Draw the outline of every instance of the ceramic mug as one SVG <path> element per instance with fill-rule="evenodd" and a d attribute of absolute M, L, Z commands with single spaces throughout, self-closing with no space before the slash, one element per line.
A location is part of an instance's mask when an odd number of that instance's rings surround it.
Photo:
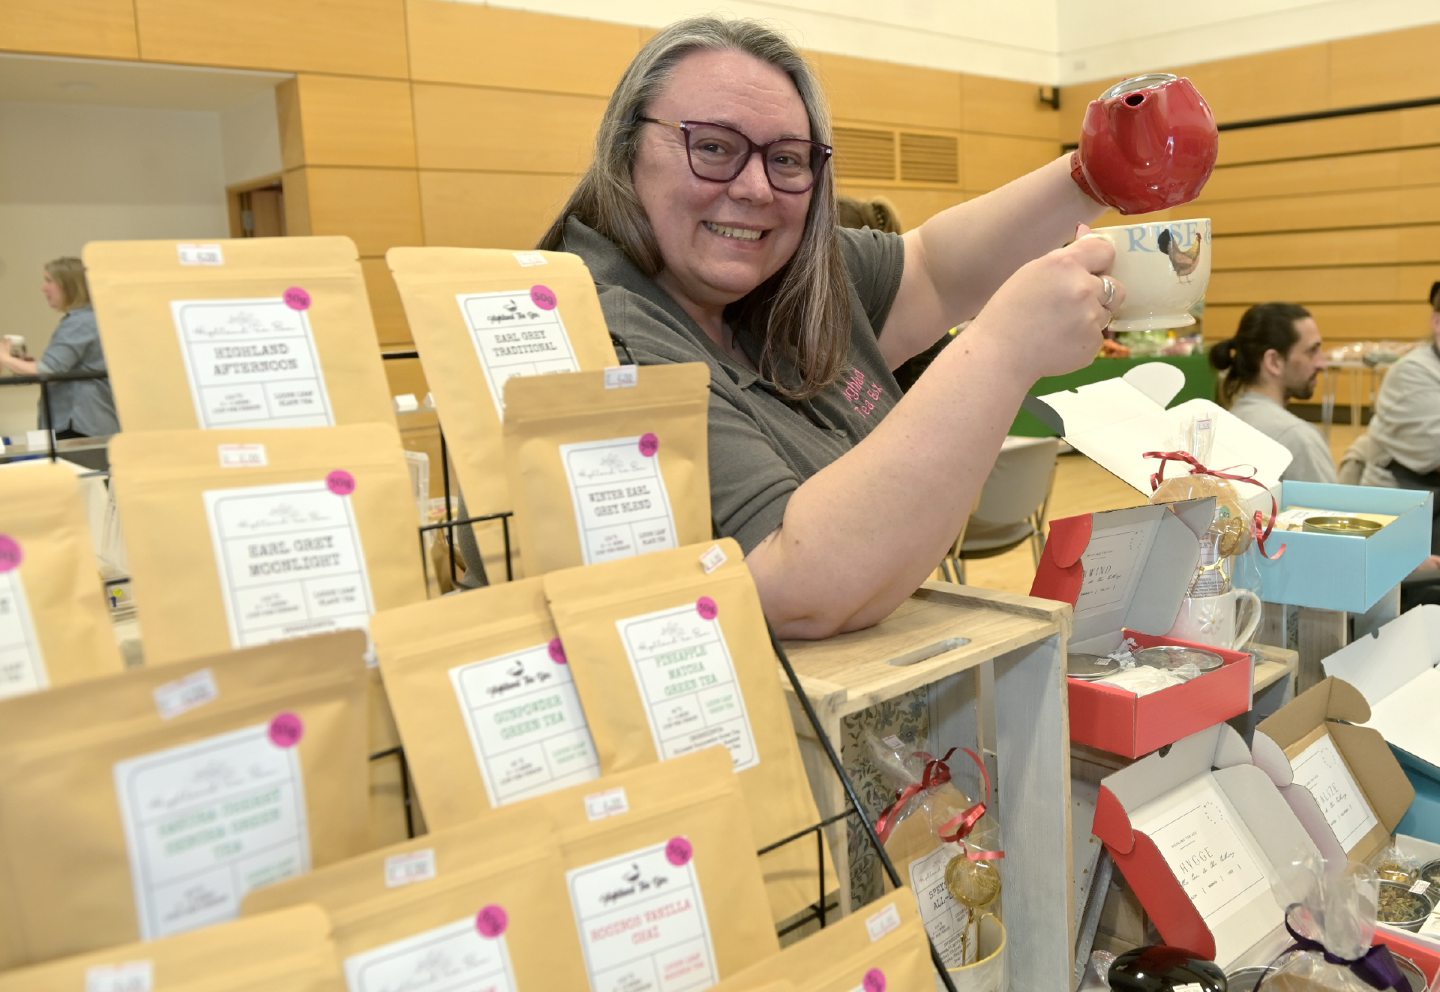
<path fill-rule="evenodd" d="M 1115 262 L 1109 273 L 1125 288 L 1125 300 L 1115 311 L 1110 327 L 1117 331 L 1169 329 L 1193 325 L 1195 321 L 1189 310 L 1204 297 L 1211 270 L 1211 221 L 1207 218 L 1167 221 L 1095 229 L 1085 236 L 1104 239 L 1115 247 Z"/>
<path fill-rule="evenodd" d="M 1175 624 L 1167 634 L 1171 638 L 1233 650 L 1240 650 L 1253 636 L 1261 617 L 1261 602 L 1254 592 L 1243 589 L 1232 589 L 1219 595 L 1199 597 L 1185 597 Z"/>

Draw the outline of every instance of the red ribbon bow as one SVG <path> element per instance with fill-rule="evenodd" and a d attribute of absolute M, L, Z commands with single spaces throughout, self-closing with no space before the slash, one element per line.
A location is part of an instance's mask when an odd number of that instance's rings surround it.
<path fill-rule="evenodd" d="M 991 793 L 991 781 L 985 764 L 971 749 L 952 748 L 938 759 L 924 752 L 916 752 L 915 756 L 926 760 L 921 781 L 897 791 L 896 798 L 880 815 L 876 822 L 876 831 L 882 842 L 887 841 L 909 803 L 916 797 L 931 789 L 950 782 L 952 778 L 948 762 L 956 750 L 962 750 L 979 768 L 984 786 L 983 798 L 949 820 L 938 829 L 937 833 L 942 841 L 958 843 L 969 860 L 992 860 L 1004 857 L 1004 851 L 985 851 L 971 850 L 964 841 L 987 811 Z"/>
<path fill-rule="evenodd" d="M 1160 465 L 1150 478 L 1152 491 L 1157 490 L 1164 479 L 1165 468 L 1168 462 L 1176 461 L 1191 465 L 1190 475 L 1206 475 L 1231 481 L 1248 483 L 1265 490 L 1270 497 L 1272 508 L 1268 522 L 1260 510 L 1256 510 L 1250 523 L 1250 532 L 1263 556 L 1270 560 L 1280 560 L 1288 546 L 1283 543 L 1273 556 L 1266 551 L 1265 542 L 1272 534 L 1278 507 L 1275 497 L 1264 485 L 1253 477 L 1253 472 L 1249 475 L 1236 474 L 1230 471 L 1218 471 L 1207 468 L 1192 455 L 1183 451 L 1165 452 L 1145 452 L 1142 457 L 1160 459 Z"/>

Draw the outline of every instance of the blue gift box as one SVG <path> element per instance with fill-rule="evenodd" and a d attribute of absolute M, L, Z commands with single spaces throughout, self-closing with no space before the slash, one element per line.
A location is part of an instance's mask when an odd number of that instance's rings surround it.
<path fill-rule="evenodd" d="M 1284 481 L 1278 495 L 1280 509 L 1303 507 L 1355 513 L 1374 513 L 1397 517 L 1369 537 L 1275 530 L 1265 549 L 1274 555 L 1283 544 L 1285 551 L 1276 559 L 1266 559 L 1255 546 L 1246 555 L 1245 568 L 1260 575 L 1259 595 L 1266 602 L 1357 613 L 1365 612 L 1429 556 L 1433 495 L 1429 492 L 1370 487 Z"/>

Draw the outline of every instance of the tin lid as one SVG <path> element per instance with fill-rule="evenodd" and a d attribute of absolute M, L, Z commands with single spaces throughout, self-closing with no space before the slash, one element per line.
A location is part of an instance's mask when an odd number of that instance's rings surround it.
<path fill-rule="evenodd" d="M 1115 97 L 1142 90 L 1156 88 L 1179 79 L 1176 75 L 1170 73 L 1156 72 L 1129 78 L 1121 81 L 1113 85 L 1104 92 L 1099 99 L 1103 101 L 1109 100 Z"/>
<path fill-rule="evenodd" d="M 1135 654 L 1137 663 L 1163 669 L 1174 669 L 1193 663 L 1200 672 L 1210 672 L 1222 666 L 1223 660 L 1221 656 L 1206 650 L 1175 645 L 1162 645 L 1143 649 Z"/>
<path fill-rule="evenodd" d="M 1107 656 L 1078 652 L 1072 652 L 1067 655 L 1067 676 L 1087 681 L 1092 681 L 1105 678 L 1114 674 L 1120 670 L 1117 662 Z"/>
<path fill-rule="evenodd" d="M 1372 535 L 1381 529 L 1381 524 L 1372 520 L 1342 516 L 1321 516 L 1307 518 L 1302 525 L 1303 531 L 1342 535 L 1367 537 Z"/>

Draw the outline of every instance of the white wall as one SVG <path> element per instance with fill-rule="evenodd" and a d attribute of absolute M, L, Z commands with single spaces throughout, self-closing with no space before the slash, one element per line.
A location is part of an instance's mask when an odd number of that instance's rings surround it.
<path fill-rule="evenodd" d="M 222 146 L 224 181 L 227 186 L 276 175 L 283 171 L 275 96 L 271 93 L 263 93 L 248 102 L 219 114 Z"/>
<path fill-rule="evenodd" d="M 719 5 L 698 0 L 613 0 L 603 5 L 575 0 L 504 0 L 496 6 L 657 27 L 686 16 L 710 12 L 760 18 L 772 22 L 805 48 L 1052 85 L 1106 79 L 1174 66 L 1440 22 L 1440 2 L 1433 0 L 1032 0 L 895 0 L 883 4 L 868 0 L 729 0 Z"/>
<path fill-rule="evenodd" d="M 228 233 L 220 118 L 215 112 L 137 109 L 70 104 L 0 102 L 0 333 L 24 333 L 34 355 L 42 351 L 59 319 L 45 304 L 40 292 L 43 263 L 56 256 L 77 255 L 89 240 L 162 238 L 189 239 L 225 237 Z M 0 433 L 11 435 L 33 427 L 37 392 L 33 387 L 0 388 Z"/>

